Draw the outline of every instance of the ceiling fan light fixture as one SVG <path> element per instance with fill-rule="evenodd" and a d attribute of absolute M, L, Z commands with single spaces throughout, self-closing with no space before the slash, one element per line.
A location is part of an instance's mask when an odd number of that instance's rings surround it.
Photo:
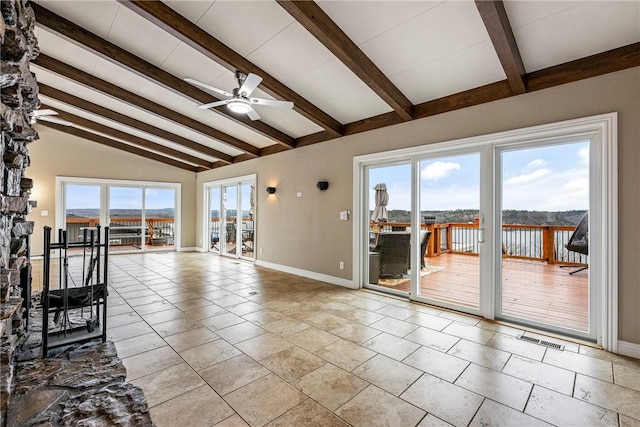
<path fill-rule="evenodd" d="M 227 103 L 227 107 L 232 111 L 236 113 L 245 114 L 252 110 L 252 109 L 251 105 L 247 102 L 242 100 L 233 100 Z"/>

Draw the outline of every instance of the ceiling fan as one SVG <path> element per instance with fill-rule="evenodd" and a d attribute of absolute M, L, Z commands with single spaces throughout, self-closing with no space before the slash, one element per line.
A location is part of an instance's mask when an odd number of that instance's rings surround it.
<path fill-rule="evenodd" d="M 43 109 L 41 110 L 35 110 L 31 117 L 31 124 L 35 124 L 38 121 L 45 121 L 65 126 L 71 126 L 74 124 L 70 122 L 50 116 L 54 116 L 58 114 L 57 112 L 51 109 Z"/>
<path fill-rule="evenodd" d="M 239 86 L 233 89 L 232 93 L 226 91 L 209 85 L 188 77 L 183 80 L 192 84 L 224 96 L 229 98 L 227 99 L 204 104 L 197 107 L 201 109 L 207 109 L 223 105 L 225 105 L 232 111 L 237 113 L 246 114 L 252 120 L 259 120 L 260 116 L 253 108 L 254 105 L 293 109 L 294 103 L 290 101 L 284 101 L 250 97 L 251 94 L 257 87 L 263 79 L 257 75 L 252 73 L 246 74 L 236 70 L 235 77 Z"/>

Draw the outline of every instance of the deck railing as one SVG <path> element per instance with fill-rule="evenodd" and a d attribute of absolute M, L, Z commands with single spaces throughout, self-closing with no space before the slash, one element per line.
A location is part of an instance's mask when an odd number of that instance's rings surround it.
<path fill-rule="evenodd" d="M 174 218 L 146 218 L 144 228 L 140 218 L 121 217 L 114 217 L 109 224 L 110 230 L 110 242 L 111 246 L 137 246 L 141 245 L 143 238 L 147 245 L 155 244 L 168 245 L 173 245 L 175 236 L 174 222 Z M 82 241 L 83 235 L 83 229 L 87 227 L 95 227 L 99 222 L 99 218 L 77 218 L 66 218 L 66 226 L 69 242 L 77 242 Z"/>
<path fill-rule="evenodd" d="M 211 246 L 215 249 L 214 244 L 219 241 L 221 233 L 220 234 L 221 219 L 216 217 L 210 219 Z M 252 217 L 242 217 L 242 231 L 250 230 L 254 230 L 254 221 Z M 227 224 L 236 224 L 236 217 L 227 217 Z M 229 241 L 235 239 L 235 236 L 228 235 L 231 230 L 227 229 L 227 239 Z"/>
<path fill-rule="evenodd" d="M 576 228 L 571 226 L 557 226 L 502 224 L 502 252 L 504 258 L 508 258 L 541 261 L 551 264 L 569 264 L 584 265 L 588 264 L 588 256 L 575 252 L 567 250 L 565 246 Z M 427 257 L 434 257 L 447 253 L 453 253 L 469 255 L 478 255 L 479 251 L 478 236 L 478 223 L 443 223 L 441 224 L 422 224 L 420 228 L 430 230 L 432 234 L 427 250 Z M 384 222 L 380 223 L 370 222 L 370 231 L 410 231 L 410 223 L 394 223 Z"/>

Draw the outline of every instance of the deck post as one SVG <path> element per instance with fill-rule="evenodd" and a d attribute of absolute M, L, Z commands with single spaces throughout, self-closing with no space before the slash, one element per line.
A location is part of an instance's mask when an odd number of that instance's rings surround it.
<path fill-rule="evenodd" d="M 555 232 L 556 228 L 553 226 L 546 226 L 543 230 L 542 236 L 543 242 L 542 241 L 543 252 L 542 256 L 543 260 L 546 260 L 548 264 L 556 264 L 555 245 Z"/>

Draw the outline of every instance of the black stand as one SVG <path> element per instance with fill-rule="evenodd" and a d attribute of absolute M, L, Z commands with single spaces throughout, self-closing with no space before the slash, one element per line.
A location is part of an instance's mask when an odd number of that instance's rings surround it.
<path fill-rule="evenodd" d="M 83 342 L 99 338 L 106 342 L 107 316 L 107 291 L 109 235 L 109 227 L 104 227 L 104 240 L 101 240 L 101 227 L 85 228 L 83 232 L 83 242 L 69 243 L 66 230 L 59 230 L 59 243 L 51 243 L 51 227 L 44 227 L 44 253 L 42 302 L 43 306 L 42 333 L 43 356 L 47 357 L 49 349 L 77 342 Z M 69 272 L 69 261 L 68 252 L 69 248 L 82 248 L 83 265 L 80 286 L 69 286 L 69 280 L 74 281 Z M 59 263 L 58 267 L 59 289 L 50 289 L 51 253 L 53 249 L 59 250 L 58 259 Z M 89 308 L 89 315 L 84 324 L 72 324 L 70 320 L 70 310 L 80 310 L 83 320 L 85 308 Z M 51 312 L 55 313 L 53 319 L 57 327 L 54 331 L 49 332 L 49 317 Z"/>

